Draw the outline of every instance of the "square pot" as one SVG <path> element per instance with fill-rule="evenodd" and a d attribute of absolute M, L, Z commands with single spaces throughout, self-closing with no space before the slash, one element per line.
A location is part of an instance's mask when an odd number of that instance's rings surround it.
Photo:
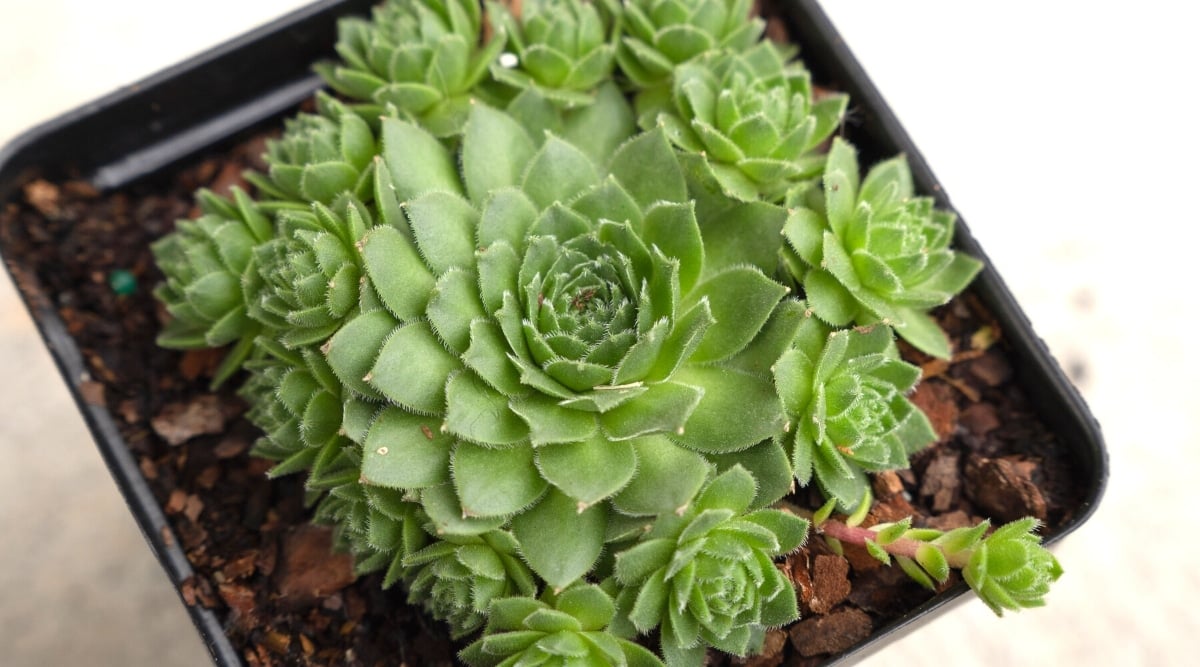
<path fill-rule="evenodd" d="M 52 180 L 79 175 L 103 192 L 121 188 L 164 172 L 203 152 L 232 142 L 292 111 L 321 84 L 309 67 L 313 61 L 332 54 L 336 16 L 367 12 L 374 0 L 324 0 L 32 130 L 0 150 L 0 202 L 14 198 L 24 184 L 37 177 Z M 970 290 L 1001 324 L 1008 356 L 1019 382 L 1068 455 L 1076 472 L 1077 504 L 1046 541 L 1051 543 L 1075 529 L 1093 513 L 1107 478 L 1107 457 L 1098 427 L 1086 405 L 1047 350 L 960 218 L 956 246 L 988 264 Z M 118 416 L 85 396 L 90 371 L 81 349 L 60 315 L 57 294 L 22 289 L 26 303 L 141 530 L 176 588 L 180 590 L 195 572 L 118 427 Z M 907 155 L 918 192 L 933 196 L 942 208 L 952 210 L 945 192 L 815 0 L 782 0 L 769 7 L 802 47 L 803 61 L 820 85 L 848 93 L 859 111 L 844 131 L 859 147 L 864 165 L 901 152 Z M 908 631 L 968 590 L 961 583 L 882 626 L 867 639 L 832 660 L 840 661 L 865 654 L 898 634 Z M 221 619 L 207 607 L 192 603 L 186 607 L 217 665 L 240 665 L 241 653 L 226 636 Z M 24 288 L 34 284 L 16 256 L 5 260 L 16 283 Z"/>

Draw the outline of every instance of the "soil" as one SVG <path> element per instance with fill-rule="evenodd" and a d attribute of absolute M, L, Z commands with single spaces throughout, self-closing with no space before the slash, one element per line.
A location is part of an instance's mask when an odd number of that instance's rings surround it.
<path fill-rule="evenodd" d="M 180 589 L 187 604 L 214 608 L 247 665 L 450 665 L 459 646 L 449 640 L 443 626 L 406 605 L 401 589 L 382 591 L 379 575 L 355 579 L 349 556 L 329 556 L 330 531 L 309 525 L 301 479 L 266 480 L 270 463 L 247 454 L 256 435 L 230 382 L 215 394 L 207 388 L 221 351 L 173 352 L 156 347 L 154 337 L 166 315 L 150 293 L 161 278 L 151 259 L 147 244 L 173 229 L 174 220 L 197 215 L 190 193 L 200 186 L 223 192 L 242 183 L 243 168 L 262 169 L 263 134 L 167 175 L 122 191 L 100 194 L 84 181 L 27 183 L 22 197 L 0 209 L 0 237 L 10 269 L 27 300 L 54 306 L 87 361 L 91 377 L 82 387 L 85 401 L 108 407 L 171 523 L 172 533 L 162 537 L 181 543 L 196 572 Z M 1070 456 L 1039 419 L 1016 380 L 1001 328 L 971 291 L 935 313 L 959 351 L 950 362 L 931 359 L 902 344 L 904 358 L 922 366 L 925 375 L 913 398 L 934 422 L 940 442 L 916 455 L 909 470 L 875 476 L 877 500 L 866 525 L 914 515 L 916 525 L 950 529 L 989 517 L 1001 521 L 1031 515 L 1046 522 L 1049 535 L 1068 520 L 1082 493 L 1072 481 Z M 851 647 L 932 596 L 897 569 L 884 567 L 861 549 L 847 548 L 844 557 L 834 555 L 821 539 L 814 539 L 779 565 L 795 583 L 803 614 L 799 623 L 769 632 L 763 655 L 741 660 L 712 654 L 710 665 L 814 666 Z M 804 509 L 822 504 L 815 492 L 802 491 L 787 501 Z M 130 273 L 137 286 L 128 294 Z M 943 589 L 959 582 L 954 574 Z"/>

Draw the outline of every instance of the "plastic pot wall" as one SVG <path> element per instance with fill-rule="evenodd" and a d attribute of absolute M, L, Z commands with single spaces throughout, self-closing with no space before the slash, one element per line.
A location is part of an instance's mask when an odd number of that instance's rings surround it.
<path fill-rule="evenodd" d="M 0 202 L 11 199 L 24 183 L 35 177 L 58 179 L 70 172 L 81 174 L 102 190 L 117 188 L 167 168 L 279 117 L 311 95 L 321 82 L 311 73 L 310 64 L 333 53 L 337 16 L 366 13 L 375 0 L 322 0 L 250 33 L 29 131 L 0 151 Z M 1073 531 L 1093 513 L 1107 479 L 1107 458 L 1099 428 L 1083 401 L 1046 348 L 960 217 L 957 244 L 988 264 L 972 287 L 1002 324 L 1020 384 L 1073 457 L 1083 499 L 1070 518 L 1048 541 L 1052 542 Z M 948 197 L 909 138 L 815 0 L 781 0 L 775 4 L 818 84 L 849 93 L 859 113 L 844 133 L 859 147 L 863 165 L 902 152 L 908 156 L 918 191 L 934 196 L 941 207 L 951 208 Z M 79 388 L 87 373 L 80 350 L 52 306 L 54 298 L 29 301 L 25 302 L 139 527 L 177 590 L 193 572 L 177 539 L 165 540 L 170 526 L 107 409 L 84 402 Z M 908 630 L 966 592 L 965 583 L 935 597 L 909 613 L 877 629 L 870 638 L 833 661 L 860 657 Z M 242 665 L 239 653 L 224 634 L 219 619 L 211 610 L 195 605 L 186 607 L 216 665 Z"/>

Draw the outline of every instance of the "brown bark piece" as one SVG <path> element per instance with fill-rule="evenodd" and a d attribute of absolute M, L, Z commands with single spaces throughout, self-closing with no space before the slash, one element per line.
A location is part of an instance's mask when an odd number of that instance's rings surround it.
<path fill-rule="evenodd" d="M 990 387 L 996 387 L 1008 381 L 1012 376 L 1012 368 L 1004 354 L 994 349 L 971 361 L 967 365 L 967 371 Z"/>
<path fill-rule="evenodd" d="M 178 446 L 198 435 L 221 433 L 225 425 L 227 413 L 217 396 L 209 394 L 200 396 L 186 403 L 170 403 L 155 417 L 151 420 L 151 425 L 155 432 L 164 438 L 169 445 Z"/>
<path fill-rule="evenodd" d="M 894 471 L 885 471 L 876 473 L 872 477 L 872 488 L 876 498 L 880 500 L 887 500 L 895 496 L 903 493 L 904 489 L 903 482 L 899 475 Z"/>
<path fill-rule="evenodd" d="M 250 628 L 257 622 L 255 612 L 255 595 L 253 589 L 245 585 L 236 583 L 225 583 L 218 586 L 218 593 L 223 601 L 228 605 L 231 611 L 231 620 L 243 628 Z"/>
<path fill-rule="evenodd" d="M 970 405 L 961 412 L 959 421 L 968 431 L 977 436 L 984 436 L 1000 426 L 1000 421 L 995 407 L 988 403 L 981 402 Z"/>
<path fill-rule="evenodd" d="M 938 442 L 944 442 L 955 432 L 959 415 L 959 411 L 955 401 L 955 392 L 951 387 L 940 381 L 929 381 L 920 383 L 909 399 L 924 412 L 929 419 L 938 437 Z"/>
<path fill-rule="evenodd" d="M 923 481 L 920 490 L 920 495 L 924 498 L 932 498 L 931 505 L 933 510 L 940 513 L 950 510 L 958 493 L 960 485 L 959 458 L 957 453 L 950 451 L 939 451 L 926 468 Z"/>
<path fill-rule="evenodd" d="M 810 609 L 816 614 L 826 614 L 843 601 L 849 595 L 851 586 L 847 576 L 849 571 L 849 563 L 845 558 L 831 555 L 818 555 L 815 559 L 812 570 L 813 594 L 809 604 Z"/>
<path fill-rule="evenodd" d="M 332 532 L 329 528 L 307 525 L 294 530 L 283 539 L 282 557 L 277 573 L 280 594 L 284 601 L 295 606 L 307 606 L 317 602 L 321 598 L 340 590 L 355 580 L 352 555 L 345 553 L 332 553 Z"/>
<path fill-rule="evenodd" d="M 1047 517 L 1047 505 L 1044 497 L 1032 478 L 1033 472 L 1038 468 L 1037 464 L 1014 457 L 991 459 L 977 456 L 969 458 L 966 470 L 969 494 L 974 502 L 989 516 L 1001 522 L 1007 522 L 1029 516 L 1045 521 Z"/>
<path fill-rule="evenodd" d="M 871 633 L 872 625 L 870 617 L 864 611 L 848 608 L 826 615 L 803 620 L 793 626 L 789 633 L 792 644 L 801 655 L 807 657 L 842 652 L 865 638 Z"/>

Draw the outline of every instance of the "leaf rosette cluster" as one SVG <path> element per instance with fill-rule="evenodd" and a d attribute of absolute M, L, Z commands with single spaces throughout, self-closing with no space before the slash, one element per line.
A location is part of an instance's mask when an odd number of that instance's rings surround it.
<path fill-rule="evenodd" d="M 521 3 L 520 21 L 502 4 L 489 5 L 493 19 L 503 26 L 517 57 L 517 67 L 511 68 L 499 63 L 492 65 L 492 75 L 496 80 L 520 90 L 532 87 L 548 99 L 567 106 L 590 104 L 593 100 L 592 91 L 611 78 L 616 47 L 614 42 L 617 30 L 612 13 L 599 7 L 599 3 L 582 0 L 527 0 Z"/>
<path fill-rule="evenodd" d="M 815 101 L 809 73 L 795 63 L 787 63 L 779 49 L 765 42 L 740 54 L 719 52 L 678 67 L 674 76 L 673 106 L 653 118 L 665 128 L 673 144 L 686 153 L 700 158 L 698 168 L 728 195 L 744 201 L 781 201 L 789 187 L 819 174 L 826 159 L 817 149 L 839 125 L 847 104 L 847 96 L 836 93 Z"/>
<path fill-rule="evenodd" d="M 676 67 L 708 52 L 719 50 L 741 53 L 758 43 L 765 27 L 763 19 L 750 16 L 751 0 L 628 0 L 624 4 L 624 36 L 616 55 L 622 71 L 640 88 L 647 89 L 669 83 Z"/>
<path fill-rule="evenodd" d="M 821 319 L 837 327 L 851 323 L 866 325 L 882 321 L 917 348 L 933 356 L 949 358 L 950 342 L 926 310 L 945 303 L 963 289 L 982 268 L 982 262 L 949 248 L 954 232 L 954 214 L 934 208 L 932 198 L 914 196 L 911 172 L 902 156 L 875 165 L 860 182 L 858 162 L 852 145 L 836 138 L 828 156 L 821 188 L 812 188 L 791 213 L 784 231 L 790 248 L 783 254 L 793 274 L 802 284 L 811 308 Z"/>
<path fill-rule="evenodd" d="M 235 350 L 228 355 L 215 375 L 213 384 L 218 384 L 234 374 L 250 352 L 261 327 L 249 316 L 248 296 L 255 294 L 252 285 L 255 280 L 254 247 L 269 240 L 274 233 L 271 221 L 244 191 L 235 188 L 232 202 L 207 191 L 200 191 L 197 197 L 202 213 L 199 219 L 179 221 L 176 232 L 154 243 L 151 250 L 166 279 L 155 289 L 155 297 L 161 301 L 172 318 L 157 338 L 158 345 L 178 349 L 219 347 L 236 342 Z"/>
<path fill-rule="evenodd" d="M 979 269 L 976 262 L 949 250 L 954 219 L 914 193 L 902 159 L 877 165 L 860 184 L 854 150 L 840 140 L 823 152 L 846 107 L 845 96 L 815 94 L 808 72 L 784 49 L 760 41 L 763 21 L 750 18 L 748 0 L 535 1 L 509 9 L 463 0 L 387 0 L 366 20 L 339 23 L 338 63 L 318 67 L 345 102 L 318 94 L 316 114 L 301 114 L 266 149 L 267 174 L 247 174 L 262 202 L 236 190 L 231 201 L 201 193 L 202 216 L 154 246 L 167 280 L 156 292 L 174 318 L 160 340 L 178 348 L 235 344 L 216 381 L 244 367 L 248 416 L 263 432 L 252 453 L 276 461 L 272 476 L 304 472 L 314 520 L 335 526 L 335 544 L 354 553 L 358 573 L 378 571 L 461 637 L 482 633 L 461 655 L 471 665 L 700 665 L 709 647 L 744 656 L 759 650 L 765 629 L 796 620 L 796 595 L 774 562 L 803 543 L 809 523 L 770 506 L 810 481 L 844 510 L 863 498 L 868 472 L 905 467 L 909 455 L 934 439 L 928 421 L 907 399 L 920 371 L 900 360 L 890 325 L 923 351 L 948 352 L 923 310 L 945 301 Z M 992 606 L 1032 605 L 1055 573 L 1043 556 L 1009 534 L 975 546 L 968 575 Z M 842 531 L 928 578 L 968 557 L 903 528 L 884 533 Z M 634 640 L 657 635 L 662 659 Z M 516 68 L 498 57 L 507 44 L 516 52 Z"/>
<path fill-rule="evenodd" d="M 700 664 L 707 644 L 737 656 L 760 649 L 764 629 L 794 621 L 798 616 L 796 594 L 787 578 L 775 566 L 772 559 L 800 547 L 806 535 L 809 522 L 780 510 L 766 509 L 749 512 L 756 493 L 754 476 L 738 465 L 712 480 L 683 515 L 662 515 L 636 545 L 616 556 L 615 577 L 625 586 L 617 601 L 633 626 L 642 633 L 660 627 L 662 648 L 668 664 Z"/>
<path fill-rule="evenodd" d="M 468 109 L 471 92 L 483 81 L 491 64 L 503 49 L 507 38 L 501 33 L 481 45 L 482 10 L 477 0 L 388 0 L 374 9 L 371 19 L 347 18 L 339 21 L 337 51 L 342 63 L 320 63 L 316 69 L 333 89 L 347 96 L 381 105 L 390 105 L 423 123 L 439 136 L 450 136 L 460 131 Z"/>
<path fill-rule="evenodd" d="M 306 205 L 312 202 L 332 205 L 337 197 L 347 192 L 367 201 L 371 194 L 373 163 L 378 148 L 372 128 L 360 117 L 343 104 L 321 92 L 317 96 L 318 115 L 303 113 L 285 122 L 285 130 L 281 138 L 268 141 L 264 159 L 268 166 L 267 176 L 248 171 L 246 177 L 263 195 L 281 202 L 300 202 Z"/>
<path fill-rule="evenodd" d="M 814 478 L 827 497 L 836 499 L 844 511 L 853 510 L 869 490 L 866 473 L 907 467 L 909 455 L 934 442 L 936 435 L 927 417 L 905 397 L 920 378 L 920 369 L 901 360 L 889 328 L 881 324 L 862 330 L 832 330 L 814 317 L 806 315 L 791 346 L 772 367 L 776 385 L 792 425 L 790 431 L 782 436 L 791 452 L 792 470 L 802 487 Z"/>

